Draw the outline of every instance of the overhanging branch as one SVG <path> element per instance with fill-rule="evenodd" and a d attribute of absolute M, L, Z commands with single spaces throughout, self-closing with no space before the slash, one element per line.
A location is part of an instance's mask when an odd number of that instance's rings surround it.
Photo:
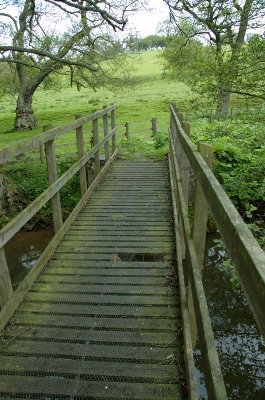
<path fill-rule="evenodd" d="M 76 66 L 83 67 L 93 72 L 97 72 L 98 68 L 88 64 L 80 61 L 76 61 L 66 60 L 50 53 L 41 50 L 35 49 L 30 49 L 22 47 L 10 46 L 0 46 L 0 52 L 4 53 L 9 51 L 21 53 L 34 54 L 41 56 L 46 57 L 59 63 L 66 65 L 72 65 Z M 11 63 L 11 58 L 10 61 Z"/>

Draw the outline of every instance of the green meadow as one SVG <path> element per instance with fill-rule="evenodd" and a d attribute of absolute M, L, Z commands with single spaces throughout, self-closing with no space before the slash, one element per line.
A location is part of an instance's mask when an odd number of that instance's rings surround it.
<path fill-rule="evenodd" d="M 74 87 L 69 87 L 66 82 L 64 88 L 53 90 L 45 90 L 39 89 L 35 95 L 33 107 L 38 119 L 39 127 L 33 131 L 28 131 L 12 132 L 16 99 L 12 97 L 5 97 L 1 99 L 0 104 L 1 115 L 0 116 L 0 148 L 16 140 L 22 139 L 40 133 L 44 125 L 52 124 L 54 126 L 59 126 L 67 123 L 73 120 L 76 114 L 84 115 L 89 114 L 94 110 L 113 103 L 117 105 L 116 121 L 118 125 L 123 125 L 127 122 L 148 121 L 155 116 L 158 120 L 158 130 L 167 133 L 169 114 L 168 110 L 170 101 L 175 101 L 179 108 L 186 107 L 193 96 L 189 88 L 183 83 L 163 78 L 163 68 L 159 56 L 159 51 L 150 51 L 130 56 L 130 61 L 134 67 L 133 75 L 135 84 L 132 86 L 110 90 L 103 88 L 95 92 L 88 88 L 79 91 Z M 68 140 L 71 134 L 57 140 L 63 142 Z M 122 134 L 123 130 L 121 128 L 119 134 Z M 90 126 L 87 129 L 91 131 Z"/>

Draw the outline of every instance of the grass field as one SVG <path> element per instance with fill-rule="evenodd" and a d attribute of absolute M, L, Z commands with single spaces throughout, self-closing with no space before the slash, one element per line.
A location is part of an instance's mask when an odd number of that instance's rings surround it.
<path fill-rule="evenodd" d="M 158 56 L 160 51 L 149 51 L 140 54 L 132 55 L 132 59 L 135 69 L 134 73 L 136 84 L 132 87 L 127 87 L 122 90 L 118 89 L 111 91 L 103 88 L 94 93 L 91 89 L 82 89 L 79 93 L 74 87 L 72 88 L 67 86 L 60 90 L 38 90 L 36 93 L 33 106 L 39 122 L 39 127 L 33 131 L 12 132 L 16 99 L 11 97 L 4 97 L 0 102 L 0 147 L 3 147 L 11 142 L 25 138 L 41 132 L 44 125 L 51 124 L 55 126 L 59 126 L 67 123 L 73 120 L 76 114 L 89 114 L 95 109 L 99 109 L 114 102 L 118 106 L 117 115 L 117 124 L 123 124 L 126 122 L 132 122 L 144 120 L 151 120 L 152 117 L 157 117 L 160 132 L 167 132 L 168 122 L 169 116 L 168 109 L 170 101 L 175 101 L 180 108 L 186 107 L 193 96 L 191 91 L 185 84 L 167 79 L 163 79 L 162 72 L 162 66 Z M 73 134 L 69 134 L 57 140 L 63 142 L 68 141 Z"/>

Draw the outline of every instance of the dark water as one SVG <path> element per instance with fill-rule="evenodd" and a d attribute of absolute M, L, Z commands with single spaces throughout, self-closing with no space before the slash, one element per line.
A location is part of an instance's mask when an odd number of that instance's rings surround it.
<path fill-rule="evenodd" d="M 7 261 L 12 281 L 13 289 L 15 289 L 34 265 L 51 239 L 54 233 L 48 230 L 43 231 L 25 232 L 21 232 L 17 234 L 6 244 L 5 249 Z"/>
<path fill-rule="evenodd" d="M 218 268 L 226 258 L 225 252 L 217 248 L 214 242 L 214 237 L 208 237 L 207 246 L 207 256 L 205 262 L 205 268 L 203 272 L 203 278 L 206 295 L 214 332 L 215 338 L 217 342 L 219 356 L 229 399 L 260 400 L 265 400 L 265 350 L 264 343 L 260 335 L 244 294 L 239 285 L 234 289 L 229 280 L 230 277 L 226 275 Z M 205 391 L 201 385 L 201 399 L 206 399 Z M 198 362 L 200 358 L 198 349 L 196 349 Z M 197 374 L 200 376 L 199 369 Z"/>
<path fill-rule="evenodd" d="M 206 294 L 219 354 L 221 364 L 229 399 L 236 400 L 265 400 L 265 367 L 264 346 L 244 295 L 240 288 L 233 289 L 228 278 L 218 267 L 226 257 L 225 253 L 216 247 L 214 241 L 215 237 L 210 236 L 207 242 L 207 254 L 203 275 Z M 39 232 L 23 232 L 16 235 L 6 246 L 6 253 L 14 289 L 34 265 L 42 252 L 53 236 L 53 231 L 41 231 Z M 201 399 L 207 398 L 202 384 L 200 385 Z M 199 349 L 196 350 L 198 365 L 200 361 Z M 198 366 L 198 379 L 201 380 L 201 372 Z"/>

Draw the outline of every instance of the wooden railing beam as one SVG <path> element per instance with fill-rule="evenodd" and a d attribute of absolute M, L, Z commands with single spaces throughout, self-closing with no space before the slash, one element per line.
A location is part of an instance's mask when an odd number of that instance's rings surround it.
<path fill-rule="evenodd" d="M 103 133 L 105 138 L 108 134 L 108 129 L 109 131 L 108 124 L 108 114 L 104 114 L 103 117 Z M 105 162 L 107 162 L 108 161 L 110 156 L 109 149 L 109 141 L 107 141 L 104 146 L 105 158 Z M 103 107 L 106 108 L 106 106 Z"/>
<path fill-rule="evenodd" d="M 97 146 L 99 142 L 99 134 L 98 121 L 98 117 L 94 118 L 92 123 L 93 127 L 93 142 L 94 146 Z M 99 173 L 100 171 L 100 158 L 99 151 L 100 150 L 96 151 L 94 159 L 95 159 L 95 173 L 96 177 Z M 94 115 L 97 113 L 95 112 L 92 114 Z"/>
<path fill-rule="evenodd" d="M 12 285 L 9 271 L 6 259 L 4 248 L 1 248 L 0 251 L 0 309 L 3 308 L 12 295 L 13 293 Z"/>
<path fill-rule="evenodd" d="M 265 316 L 264 312 L 265 296 L 265 256 L 263 251 L 234 206 L 213 174 L 194 145 L 184 132 L 173 107 L 171 105 L 171 113 L 174 123 L 178 128 L 180 142 L 186 154 L 207 199 L 210 208 L 215 219 L 229 254 L 237 270 L 240 281 L 249 302 L 250 308 L 255 318 L 263 337 L 265 338 Z"/>
<path fill-rule="evenodd" d="M 83 129 L 83 125 L 77 128 L 76 129 L 76 134 L 77 148 L 78 158 L 80 161 L 84 155 L 84 140 Z M 87 186 L 86 169 L 84 165 L 83 167 L 81 167 L 79 172 L 80 176 L 80 187 L 81 197 L 84 195 L 87 189 Z M 76 115 L 75 118 L 76 120 L 81 118 L 83 116 L 79 115 Z"/>
<path fill-rule="evenodd" d="M 54 183 L 58 179 L 57 172 L 56 155 L 55 150 L 55 146 L 54 139 L 50 141 L 45 143 L 46 160 L 47 164 L 48 173 L 48 177 L 50 185 Z M 52 205 L 54 229 L 56 233 L 60 228 L 63 223 L 62 214 L 60 195 L 57 191 L 51 199 Z M 52 129 L 52 126 L 48 125 L 43 127 L 44 131 L 47 130 Z"/>

